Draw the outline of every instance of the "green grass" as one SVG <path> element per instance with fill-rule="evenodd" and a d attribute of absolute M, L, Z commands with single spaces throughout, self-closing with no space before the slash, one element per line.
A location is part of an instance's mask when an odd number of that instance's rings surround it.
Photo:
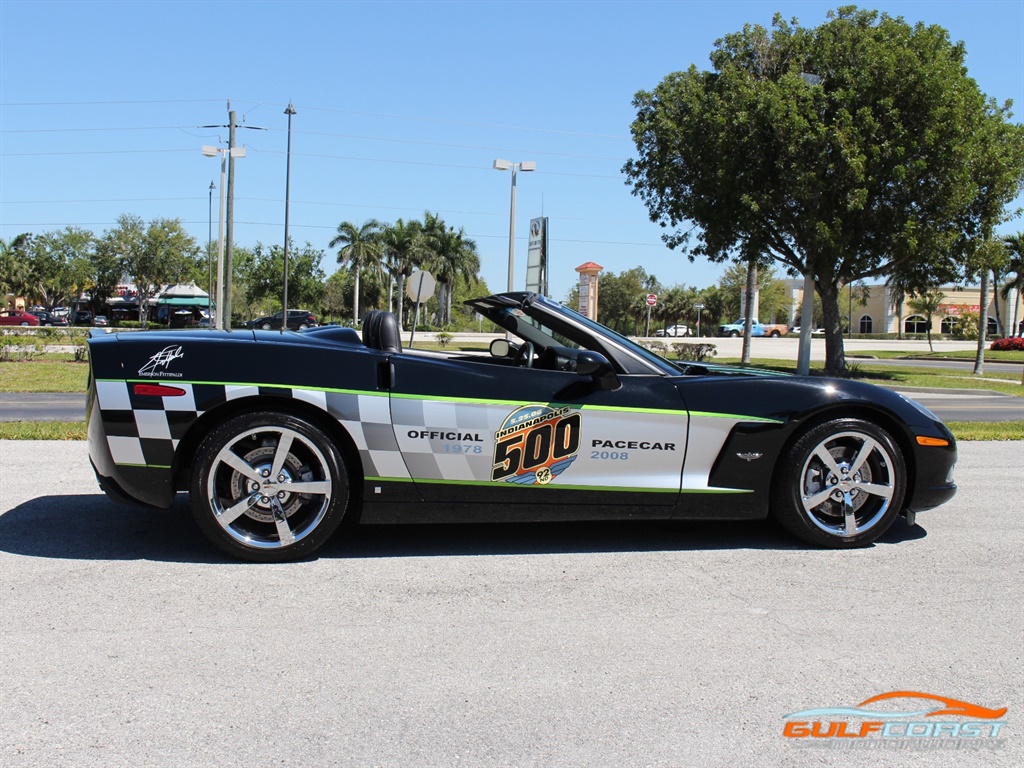
<path fill-rule="evenodd" d="M 976 357 L 976 350 L 960 350 L 944 352 L 908 352 L 896 350 L 869 350 L 863 351 L 859 350 L 855 353 L 846 352 L 847 360 L 865 357 L 873 357 L 879 359 L 953 359 L 974 361 Z M 1024 352 L 1005 350 L 991 350 L 986 348 L 984 355 L 985 361 L 1006 362 L 1019 362 L 1024 363 Z"/>
<path fill-rule="evenodd" d="M 85 440 L 87 436 L 85 422 L 0 422 L 0 440 Z"/>
<path fill-rule="evenodd" d="M 989 390 L 1011 395 L 1024 396 L 1020 373 L 986 373 L 981 377 L 973 376 L 970 372 L 938 368 L 899 368 L 883 365 L 872 365 L 869 361 L 848 361 L 847 365 L 852 378 L 889 387 L 893 386 L 974 390 Z M 798 364 L 794 360 L 760 359 L 745 367 L 794 373 Z M 725 358 L 714 362 L 729 365 L 739 365 L 739 358 Z M 821 375 L 823 371 L 822 364 L 811 364 L 811 375 Z"/>
<path fill-rule="evenodd" d="M 951 430 L 958 441 L 1024 441 L 1024 421 L 994 422 L 946 422 L 947 427 Z"/>
<path fill-rule="evenodd" d="M 86 391 L 88 375 L 88 364 L 49 359 L 24 362 L 8 362 L 0 363 L 0 391 L 13 392 L 69 393 Z"/>

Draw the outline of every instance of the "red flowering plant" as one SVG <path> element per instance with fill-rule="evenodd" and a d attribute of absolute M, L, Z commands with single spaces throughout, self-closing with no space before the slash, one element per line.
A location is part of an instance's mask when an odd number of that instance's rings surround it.
<path fill-rule="evenodd" d="M 992 342 L 990 349 L 998 351 L 1024 351 L 1024 337 L 1005 337 Z"/>

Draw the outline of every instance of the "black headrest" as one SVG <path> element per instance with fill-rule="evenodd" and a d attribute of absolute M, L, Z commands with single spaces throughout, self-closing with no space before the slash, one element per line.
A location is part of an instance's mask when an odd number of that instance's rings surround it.
<path fill-rule="evenodd" d="M 373 320 L 380 312 L 380 310 L 370 310 L 363 318 L 362 323 L 362 338 L 364 345 L 370 348 L 379 349 L 379 345 L 374 341 L 374 333 L 376 329 Z"/>
<path fill-rule="evenodd" d="M 374 310 L 367 314 L 363 322 L 363 342 L 368 347 L 395 354 L 402 353 L 402 345 L 396 316 L 391 312 Z"/>

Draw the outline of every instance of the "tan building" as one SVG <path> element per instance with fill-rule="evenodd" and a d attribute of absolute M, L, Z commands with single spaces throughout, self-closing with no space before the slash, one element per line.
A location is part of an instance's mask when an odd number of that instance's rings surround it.
<path fill-rule="evenodd" d="M 840 313 L 846 320 L 852 311 L 853 332 L 865 334 L 898 334 L 900 323 L 904 334 L 924 334 L 928 330 L 925 317 L 912 311 L 906 299 L 900 312 L 894 311 L 891 291 L 885 284 L 867 285 L 869 294 L 866 305 L 860 307 L 857 299 L 860 284 L 855 284 L 852 308 L 841 300 Z M 980 286 L 961 287 L 944 286 L 938 289 L 944 294 L 939 313 L 933 314 L 931 332 L 935 334 L 951 334 L 956 319 L 966 312 L 980 312 Z M 988 335 L 996 335 L 1001 328 L 1003 335 L 1013 335 L 1024 320 L 1024 302 L 1018 291 L 1011 290 L 1006 300 L 998 296 L 998 311 L 1001 323 L 997 323 L 995 291 L 990 288 L 987 311 L 988 323 Z M 790 301 L 789 310 L 789 325 L 794 326 L 801 312 L 803 296 L 803 280 L 785 280 Z"/>

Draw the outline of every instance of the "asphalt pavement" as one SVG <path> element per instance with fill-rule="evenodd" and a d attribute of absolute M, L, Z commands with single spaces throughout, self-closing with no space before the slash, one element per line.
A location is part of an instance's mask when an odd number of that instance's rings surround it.
<path fill-rule="evenodd" d="M 702 524 L 632 523 L 466 526 L 385 526 L 342 532 L 312 561 L 281 565 L 242 564 L 225 560 L 197 533 L 183 501 L 167 513 L 120 507 L 101 496 L 89 469 L 84 442 L 0 442 L 0 702 L 0 764 L 14 768 L 188 766 L 574 767 L 837 766 L 994 768 L 1024 765 L 1021 590 L 1024 531 L 1020 513 L 1024 443 L 961 443 L 957 497 L 907 527 L 902 520 L 872 548 L 844 552 L 809 549 L 767 522 Z M 997 737 L 943 737 L 785 738 L 786 715 L 813 708 L 852 707 L 880 693 L 916 691 L 1007 711 Z M 903 700 L 873 705 L 888 712 L 914 706 Z M 936 720 L 977 724 L 975 719 L 953 714 Z"/>

